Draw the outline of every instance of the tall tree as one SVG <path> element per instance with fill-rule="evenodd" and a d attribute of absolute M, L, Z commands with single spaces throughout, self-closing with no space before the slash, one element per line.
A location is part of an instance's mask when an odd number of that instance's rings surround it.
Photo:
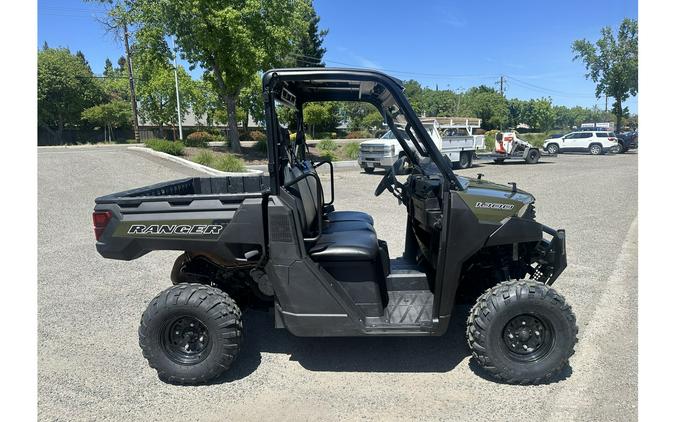
<path fill-rule="evenodd" d="M 320 18 L 317 14 L 313 6 L 306 10 L 306 15 L 304 18 L 308 25 L 307 31 L 301 37 L 295 52 L 292 58 L 296 67 L 324 67 L 323 56 L 327 50 L 322 46 L 324 39 L 328 33 L 328 29 L 323 29 L 319 30 L 319 24 Z"/>
<path fill-rule="evenodd" d="M 312 4 L 307 0 L 202 0 L 140 0 L 136 2 L 141 12 L 140 25 L 154 25 L 160 27 L 165 35 L 174 37 L 183 57 L 194 67 L 200 66 L 205 70 L 204 78 L 212 83 L 221 102 L 226 105 L 230 141 L 233 151 L 240 152 L 240 146 L 236 115 L 237 101 L 242 89 L 251 83 L 257 73 L 283 64 L 288 51 L 292 51 L 307 30 L 307 23 L 303 20 Z"/>
<path fill-rule="evenodd" d="M 638 91 L 638 27 L 637 20 L 627 19 L 623 20 L 618 29 L 616 37 L 611 27 L 604 27 L 601 31 L 601 37 L 594 45 L 585 39 L 573 41 L 572 49 L 575 54 L 574 60 L 580 59 L 584 61 L 587 72 L 586 76 L 596 83 L 596 97 L 600 98 L 604 95 L 614 98 L 612 110 L 616 118 L 617 131 L 621 129 L 622 118 L 629 112 L 622 106 L 630 95 L 636 95 Z"/>
<path fill-rule="evenodd" d="M 78 56 L 74 55 L 67 49 L 53 49 L 49 48 L 38 52 L 38 124 L 62 142 L 63 128 L 68 125 L 77 125 L 81 119 L 81 114 L 83 110 L 102 101 L 103 93 L 96 78 L 86 64 Z"/>
<path fill-rule="evenodd" d="M 109 58 L 106 58 L 104 65 L 103 75 L 107 77 L 112 75 L 114 72 L 113 64 L 112 63 Z"/>

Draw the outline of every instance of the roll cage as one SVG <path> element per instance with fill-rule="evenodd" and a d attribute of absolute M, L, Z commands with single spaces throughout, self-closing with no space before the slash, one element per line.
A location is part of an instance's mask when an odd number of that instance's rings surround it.
<path fill-rule="evenodd" d="M 283 169 L 286 162 L 286 142 L 277 115 L 276 104 L 281 103 L 296 110 L 297 125 L 299 129 L 296 141 L 297 149 L 303 153 L 306 146 L 304 141 L 302 109 L 305 103 L 327 101 L 359 101 L 371 103 L 381 112 L 388 126 L 393 132 L 412 164 L 423 173 L 421 157 L 428 157 L 436 166 L 451 190 L 463 190 L 463 187 L 452 170 L 450 161 L 440 153 L 403 93 L 404 89 L 401 81 L 377 71 L 356 69 L 328 68 L 305 68 L 301 69 L 275 69 L 265 72 L 262 79 L 268 137 L 268 152 L 271 193 L 278 194 L 283 182 Z M 398 126 L 402 123 L 405 132 L 416 149 L 411 148 Z"/>

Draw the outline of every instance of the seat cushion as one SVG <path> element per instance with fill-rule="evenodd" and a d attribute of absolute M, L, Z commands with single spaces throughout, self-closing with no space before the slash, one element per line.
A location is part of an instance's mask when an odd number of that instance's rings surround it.
<path fill-rule="evenodd" d="M 327 220 L 332 222 L 337 221 L 364 221 L 370 224 L 370 225 L 374 225 L 373 217 L 366 213 L 357 211 L 331 211 L 333 212 L 326 213 L 325 217 Z"/>
<path fill-rule="evenodd" d="M 310 256 L 316 261 L 374 261 L 378 253 L 378 244 L 376 234 L 368 230 L 359 230 L 355 231 L 341 231 L 322 234 L 315 244 L 309 250 Z"/>
<path fill-rule="evenodd" d="M 349 231 L 354 231 L 365 230 L 375 232 L 374 226 L 365 221 L 334 221 L 332 222 L 324 222 L 322 229 L 322 233 L 331 233 Z"/>

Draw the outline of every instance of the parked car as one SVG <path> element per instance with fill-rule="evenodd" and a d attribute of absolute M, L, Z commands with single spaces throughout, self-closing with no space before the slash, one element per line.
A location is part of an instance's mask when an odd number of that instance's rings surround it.
<path fill-rule="evenodd" d="M 621 133 L 617 135 L 618 143 L 617 152 L 623 153 L 631 149 L 638 149 L 638 132 L 636 131 L 627 132 Z"/>
<path fill-rule="evenodd" d="M 593 155 L 598 155 L 610 152 L 616 152 L 618 149 L 618 140 L 613 132 L 605 131 L 576 131 L 567 134 L 559 138 L 550 138 L 545 140 L 543 148 L 548 152 L 552 154 L 567 152 L 588 152 Z"/>

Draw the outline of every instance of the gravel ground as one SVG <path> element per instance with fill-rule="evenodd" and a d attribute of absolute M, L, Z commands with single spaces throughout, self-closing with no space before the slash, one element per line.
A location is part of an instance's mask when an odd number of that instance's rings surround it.
<path fill-rule="evenodd" d="M 177 252 L 155 252 L 131 262 L 105 260 L 95 252 L 91 216 L 95 196 L 175 178 L 196 175 L 196 171 L 148 155 L 113 147 L 39 149 L 38 322 L 39 420 L 258 420 L 269 417 L 278 420 L 637 420 L 637 153 L 613 156 L 563 155 L 535 166 L 479 164 L 459 174 L 484 173 L 487 179 L 503 183 L 514 181 L 537 197 L 537 219 L 546 224 L 567 229 L 569 266 L 554 286 L 575 309 L 580 329 L 578 349 L 561 381 L 547 385 L 522 387 L 499 384 L 488 379 L 472 364 L 463 334 L 466 309 L 459 309 L 447 334 L 438 338 L 298 338 L 274 328 L 271 314 L 253 310 L 244 316 L 246 343 L 235 366 L 221 384 L 196 387 L 179 387 L 161 383 L 142 357 L 135 334 L 141 314 L 148 302 L 170 283 L 168 276 Z M 366 175 L 354 169 L 336 171 L 336 209 L 366 210 L 374 216 L 379 236 L 388 241 L 392 255 L 402 252 L 405 211 L 387 192 L 377 199 L 371 195 L 382 174 Z"/>

